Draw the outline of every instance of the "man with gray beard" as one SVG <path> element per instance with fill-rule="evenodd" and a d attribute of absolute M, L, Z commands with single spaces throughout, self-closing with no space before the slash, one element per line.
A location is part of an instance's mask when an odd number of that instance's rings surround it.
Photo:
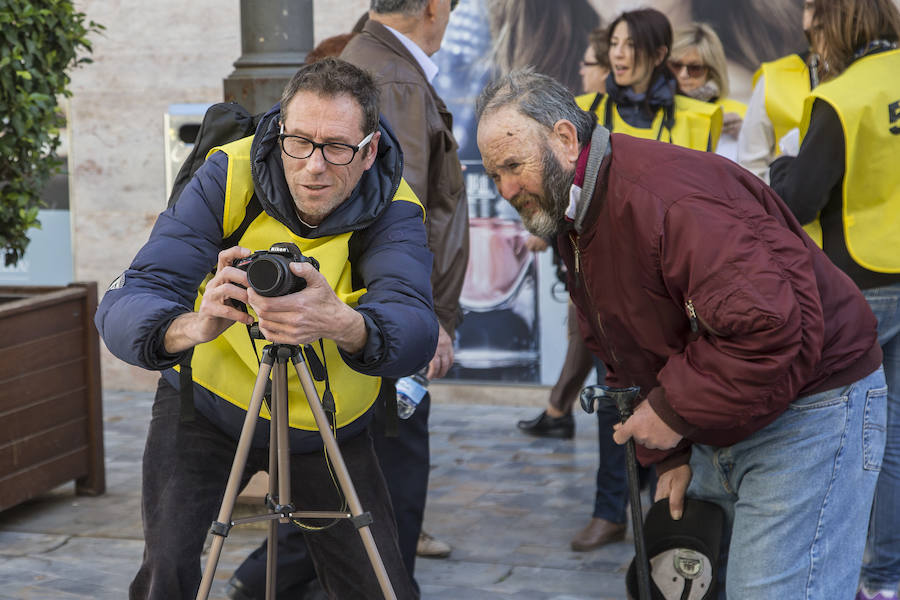
<path fill-rule="evenodd" d="M 851 598 L 855 590 L 873 492 L 883 454 L 886 392 L 874 316 L 857 287 L 828 260 L 773 191 L 756 177 L 723 157 L 609 132 L 576 105 L 570 93 L 553 79 L 526 70 L 512 73 L 487 86 L 477 101 L 478 143 L 487 173 L 536 235 L 555 235 L 569 274 L 569 289 L 587 346 L 607 365 L 607 385 L 640 388 L 640 400 L 629 420 L 614 427 L 618 445 L 634 438 L 642 465 L 655 465 L 660 476 L 655 499 L 669 498 L 671 518 L 681 519 L 686 496 L 715 502 L 723 508 L 729 533 L 726 592 L 732 598 Z"/>

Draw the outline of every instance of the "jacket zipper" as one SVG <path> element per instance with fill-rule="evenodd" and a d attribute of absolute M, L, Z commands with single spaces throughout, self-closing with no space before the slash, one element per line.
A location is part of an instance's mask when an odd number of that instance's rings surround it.
<path fill-rule="evenodd" d="M 576 285 L 580 287 L 582 278 L 580 260 L 580 251 L 574 234 L 569 233 L 569 237 L 573 250 L 575 259 Z M 613 347 L 605 331 L 599 312 L 595 313 L 597 323 L 607 349 L 610 353 L 610 357 L 618 367 L 619 361 Z M 585 281 L 584 287 L 590 303 L 593 308 L 593 300 L 590 294 L 590 290 Z"/>
<path fill-rule="evenodd" d="M 690 328 L 693 333 L 697 333 L 699 331 L 697 315 L 691 299 L 689 299 L 684 306 L 686 306 L 690 323 Z"/>
<path fill-rule="evenodd" d="M 694 306 L 691 298 L 685 304 L 690 322 L 690 327 L 692 332 L 697 333 L 699 330 L 699 325 L 702 325 L 704 329 L 715 336 L 722 337 L 722 334 L 710 326 L 698 315 Z"/>
<path fill-rule="evenodd" d="M 576 282 L 579 286 L 581 282 L 579 276 L 580 274 L 580 250 L 573 234 L 570 233 L 569 236 L 573 249 L 575 261 Z"/>

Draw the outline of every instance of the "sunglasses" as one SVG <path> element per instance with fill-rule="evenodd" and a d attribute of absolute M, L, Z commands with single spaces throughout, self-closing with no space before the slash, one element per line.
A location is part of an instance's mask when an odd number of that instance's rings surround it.
<path fill-rule="evenodd" d="M 677 75 L 681 73 L 682 69 L 686 69 L 689 76 L 693 78 L 698 78 L 707 74 L 709 68 L 705 65 L 697 64 L 690 64 L 679 61 L 670 60 L 668 63 L 669 67 L 673 73 Z"/>

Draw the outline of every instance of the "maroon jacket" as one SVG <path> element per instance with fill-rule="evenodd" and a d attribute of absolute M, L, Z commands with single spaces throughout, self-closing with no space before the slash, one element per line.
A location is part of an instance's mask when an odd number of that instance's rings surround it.
<path fill-rule="evenodd" d="M 874 371 L 882 363 L 874 316 L 857 287 L 815 245 L 776 194 L 757 177 L 723 157 L 613 133 L 580 232 L 572 228 L 559 236 L 559 247 L 569 271 L 569 288 L 588 347 L 608 365 L 607 384 L 616 387 L 638 385 L 658 415 L 686 439 L 674 451 L 658 452 L 638 446 L 638 456 L 643 464 L 659 463 L 661 470 L 687 461 L 689 442 L 723 446 L 734 444 L 775 420 L 797 397 L 849 384 Z M 576 175 L 576 183 L 583 177 L 583 166 Z"/>

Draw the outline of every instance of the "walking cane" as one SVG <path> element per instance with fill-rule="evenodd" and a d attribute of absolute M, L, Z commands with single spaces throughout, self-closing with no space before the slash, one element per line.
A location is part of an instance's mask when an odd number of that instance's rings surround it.
<path fill-rule="evenodd" d="M 643 517 L 640 496 L 640 485 L 634 440 L 630 438 L 626 443 L 626 464 L 635 551 L 635 561 L 639 596 L 639 600 L 651 600 L 650 589 L 649 565 L 643 531 Z M 596 408 L 595 400 L 606 399 L 614 401 L 619 414 L 620 422 L 624 423 L 633 414 L 633 404 L 640 392 L 639 387 L 613 388 L 603 385 L 586 386 L 581 392 L 580 401 L 583 409 L 588 413 L 593 413 Z"/>

